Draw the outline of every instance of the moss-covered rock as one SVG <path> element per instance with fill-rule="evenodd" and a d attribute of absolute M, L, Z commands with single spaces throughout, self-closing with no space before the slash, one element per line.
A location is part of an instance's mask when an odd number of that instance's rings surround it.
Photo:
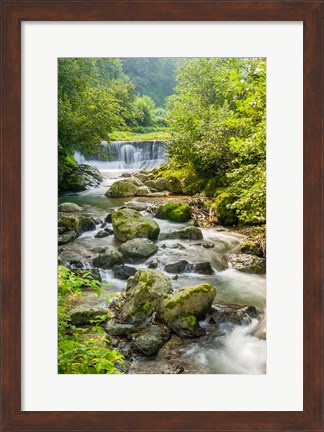
<path fill-rule="evenodd" d="M 165 179 L 161 177 L 162 178 L 157 178 L 155 181 L 154 186 L 157 191 L 162 191 L 167 190 L 168 186 L 168 181 Z"/>
<path fill-rule="evenodd" d="M 136 238 L 123 243 L 120 247 L 120 251 L 124 257 L 126 262 L 135 263 L 144 261 L 158 250 L 158 248 L 156 244 L 150 240 L 146 238 Z"/>
<path fill-rule="evenodd" d="M 79 219 L 79 225 L 78 229 L 80 233 L 87 231 L 92 231 L 96 229 L 96 226 L 92 218 L 85 216 L 81 216 Z"/>
<path fill-rule="evenodd" d="M 150 190 L 145 186 L 141 186 L 137 188 L 136 196 L 145 196 L 149 194 L 150 192 Z"/>
<path fill-rule="evenodd" d="M 197 337 L 205 335 L 206 331 L 204 329 L 200 328 L 199 323 L 197 319 L 194 315 L 188 314 L 184 314 L 184 315 L 176 319 L 169 324 L 169 326 L 175 334 L 182 338 L 191 337 Z"/>
<path fill-rule="evenodd" d="M 105 269 L 110 269 L 116 265 L 122 264 L 124 260 L 122 255 L 119 251 L 112 249 L 112 250 L 100 255 L 93 259 L 93 263 L 94 267 Z"/>
<path fill-rule="evenodd" d="M 75 231 L 69 231 L 64 234 L 59 235 L 58 239 L 58 243 L 59 245 L 67 243 L 76 239 L 78 235 L 77 234 Z"/>
<path fill-rule="evenodd" d="M 60 186 L 60 190 L 78 191 L 82 191 L 90 188 L 98 186 L 103 179 L 98 169 L 94 167 L 84 164 L 80 164 L 71 170 L 69 173 L 61 183 Z"/>
<path fill-rule="evenodd" d="M 148 238 L 152 240 L 157 240 L 160 230 L 159 226 L 156 221 L 150 218 L 142 216 L 144 215 L 135 210 L 127 208 L 119 210 L 112 215 L 112 221 L 114 233 L 116 239 L 122 242 L 136 238 Z"/>
<path fill-rule="evenodd" d="M 229 264 L 235 269 L 246 273 L 265 274 L 266 270 L 266 259 L 249 254 L 232 254 L 229 259 Z"/>
<path fill-rule="evenodd" d="M 166 219 L 177 222 L 183 222 L 188 221 L 191 217 L 192 213 L 192 209 L 188 204 L 180 202 L 173 201 L 169 201 L 159 206 L 156 213 L 156 217 L 162 219 Z"/>
<path fill-rule="evenodd" d="M 162 301 L 171 291 L 171 279 L 159 271 L 150 269 L 139 269 L 134 276 L 130 277 L 127 282 L 126 300 L 121 313 L 122 320 L 129 322 L 143 322 L 155 312 L 159 311 L 160 305 Z"/>
<path fill-rule="evenodd" d="M 152 325 L 145 330 L 142 334 L 138 336 L 133 338 L 131 344 L 131 349 L 136 352 L 146 356 L 155 356 L 165 343 L 169 340 L 171 336 L 169 330 L 165 327 L 156 325 Z"/>
<path fill-rule="evenodd" d="M 176 231 L 172 231 L 172 232 L 167 234 L 165 238 L 174 239 L 184 239 L 195 240 L 199 240 L 203 238 L 203 235 L 201 229 L 197 227 L 191 226 Z"/>
<path fill-rule="evenodd" d="M 74 203 L 65 202 L 65 203 L 60 204 L 58 207 L 58 211 L 60 212 L 73 213 L 82 211 L 82 208 L 76 204 Z"/>
<path fill-rule="evenodd" d="M 210 284 L 203 284 L 193 287 L 188 287 L 181 289 L 170 298 L 163 301 L 160 310 L 160 316 L 164 322 L 171 322 L 184 315 L 192 315 L 197 318 L 202 319 L 205 317 L 211 306 L 216 295 L 216 288 Z"/>
<path fill-rule="evenodd" d="M 72 215 L 65 215 L 67 216 L 63 216 L 59 217 L 58 222 L 58 226 L 63 232 L 66 231 L 73 231 L 77 232 L 79 228 L 79 220 L 78 216 Z"/>
<path fill-rule="evenodd" d="M 255 255 L 259 257 L 264 257 L 264 250 L 260 241 L 258 240 L 253 239 L 249 239 L 242 244 L 241 243 L 240 249 L 242 253 Z"/>
<path fill-rule="evenodd" d="M 166 180 L 167 180 L 167 184 L 166 189 L 172 193 L 177 194 L 182 194 L 183 192 L 181 183 L 180 179 L 176 176 L 171 174 Z"/>
<path fill-rule="evenodd" d="M 122 179 L 124 180 L 119 180 L 112 184 L 112 186 L 107 190 L 108 191 L 104 194 L 109 197 L 122 197 L 135 196 L 137 192 L 138 188 L 134 181 L 135 179 Z"/>
<path fill-rule="evenodd" d="M 95 319 L 98 316 L 106 315 L 108 311 L 107 309 L 99 306 L 88 306 L 80 305 L 70 311 L 69 316 L 70 314 L 70 320 L 72 325 L 83 325 L 90 324 L 90 321 Z"/>
<path fill-rule="evenodd" d="M 216 213 L 217 219 L 220 224 L 227 226 L 233 226 L 237 224 L 238 220 L 236 209 L 230 208 L 231 204 L 235 201 L 235 197 L 227 192 L 223 192 L 223 193 L 219 195 L 216 199 L 214 205 L 213 203 L 213 208 Z"/>

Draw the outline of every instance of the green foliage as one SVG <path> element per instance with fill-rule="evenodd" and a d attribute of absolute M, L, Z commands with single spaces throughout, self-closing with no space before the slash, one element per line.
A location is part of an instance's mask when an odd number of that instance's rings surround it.
<path fill-rule="evenodd" d="M 58 372 L 62 374 L 103 374 L 120 373 L 116 367 L 116 362 L 123 363 L 123 357 L 118 351 L 109 349 L 109 341 L 105 336 L 102 326 L 109 316 L 108 315 L 97 316 L 92 322 L 93 326 L 90 328 L 77 328 L 69 323 L 69 309 L 75 298 L 82 295 L 81 287 L 85 287 L 92 288 L 98 296 L 103 292 L 99 282 L 93 279 L 90 274 L 84 273 L 80 276 L 63 266 L 59 266 L 58 273 Z"/>
<path fill-rule="evenodd" d="M 168 99 L 168 121 L 173 140 L 169 142 L 168 150 L 171 160 L 183 164 L 192 165 L 199 175 L 208 180 L 206 188 L 207 195 L 217 195 L 217 188 L 225 188 L 232 199 L 224 208 L 235 212 L 240 223 L 265 223 L 265 184 L 266 132 L 266 64 L 264 59 L 216 58 L 188 59 L 183 67 L 179 70 L 177 78 L 178 82 L 174 95 Z"/>
<path fill-rule="evenodd" d="M 149 96 L 145 95 L 144 96 L 136 98 L 134 105 L 134 119 L 137 125 L 142 126 L 152 126 L 155 121 L 155 117 L 154 113 L 155 109 L 155 104 L 153 100 Z"/>

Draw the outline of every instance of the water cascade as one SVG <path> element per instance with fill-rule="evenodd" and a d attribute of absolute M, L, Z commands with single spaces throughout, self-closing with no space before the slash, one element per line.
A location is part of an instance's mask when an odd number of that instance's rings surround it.
<path fill-rule="evenodd" d="M 151 169 L 159 165 L 165 161 L 165 143 L 158 140 L 152 140 L 150 141 L 117 141 L 110 143 L 112 144 L 103 143 L 103 150 L 109 159 L 108 160 L 101 155 L 93 156 L 86 156 L 78 152 L 74 153 L 75 160 L 79 163 L 85 163 L 97 167 L 100 171 L 115 170 L 128 170 Z"/>

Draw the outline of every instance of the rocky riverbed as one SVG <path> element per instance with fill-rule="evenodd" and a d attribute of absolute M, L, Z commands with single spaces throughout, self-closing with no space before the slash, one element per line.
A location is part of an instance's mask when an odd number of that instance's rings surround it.
<path fill-rule="evenodd" d="M 239 232 L 206 223 L 203 204 L 195 205 L 192 198 L 176 195 L 179 191 L 177 185 L 162 179 L 154 180 L 149 173 L 116 172 L 99 173 L 103 179 L 97 187 L 80 192 L 66 193 L 59 197 L 58 232 L 59 262 L 76 271 L 89 270 L 94 278 L 110 285 L 104 285 L 104 292 L 98 299 L 93 293 L 85 291 L 70 312 L 71 322 L 77 325 L 87 325 L 95 316 L 110 312 L 110 317 L 103 325 L 112 345 L 124 354 L 126 361 L 123 371 L 127 373 L 265 373 L 266 350 L 265 333 L 265 261 L 263 248 Z M 121 294 L 111 299 L 111 293 Z"/>

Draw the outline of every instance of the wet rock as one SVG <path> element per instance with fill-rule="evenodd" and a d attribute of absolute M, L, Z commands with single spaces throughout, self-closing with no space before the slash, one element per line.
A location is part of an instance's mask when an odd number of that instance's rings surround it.
<path fill-rule="evenodd" d="M 79 268 L 71 270 L 76 274 L 76 275 L 83 278 L 87 278 L 90 276 L 91 278 L 100 282 L 102 281 L 99 269 L 95 268 L 89 269 L 77 269 Z M 84 288 L 86 286 L 85 284 Z"/>
<path fill-rule="evenodd" d="M 107 224 L 106 222 L 102 223 L 100 226 L 101 228 L 105 228 Z"/>
<path fill-rule="evenodd" d="M 97 238 L 103 238 L 109 236 L 109 233 L 105 230 L 101 230 L 94 236 Z"/>
<path fill-rule="evenodd" d="M 169 201 L 159 206 L 156 213 L 156 217 L 162 219 L 167 219 L 173 221 L 179 222 L 183 222 L 187 221 L 191 219 L 192 209 L 188 204 L 180 202 L 173 201 Z"/>
<path fill-rule="evenodd" d="M 134 325 L 126 324 L 114 323 L 109 323 L 105 326 L 105 330 L 109 335 L 114 336 L 126 336 L 132 333 L 137 329 Z"/>
<path fill-rule="evenodd" d="M 124 257 L 126 262 L 135 263 L 141 262 L 145 260 L 152 255 L 157 252 L 158 248 L 157 245 L 150 240 L 145 238 L 136 238 L 126 242 L 121 245 L 119 249 L 121 253 L 122 253 Z"/>
<path fill-rule="evenodd" d="M 102 254 L 106 252 L 108 249 L 108 247 L 103 247 L 99 246 L 92 249 L 92 251 L 96 253 Z"/>
<path fill-rule="evenodd" d="M 58 237 L 58 243 L 59 245 L 67 243 L 76 239 L 78 235 L 77 234 L 75 231 L 70 231 L 70 232 L 63 234 Z"/>
<path fill-rule="evenodd" d="M 165 271 L 169 273 L 178 273 L 189 272 L 191 268 L 191 267 L 188 261 L 184 260 L 180 260 L 180 261 L 174 263 L 168 264 L 165 265 Z"/>
<path fill-rule="evenodd" d="M 158 262 L 157 260 L 154 260 L 150 261 L 147 265 L 147 267 L 150 269 L 155 269 L 157 268 L 159 263 Z"/>
<path fill-rule="evenodd" d="M 105 222 L 110 223 L 112 223 L 112 214 L 114 213 L 108 213 L 105 219 Z"/>
<path fill-rule="evenodd" d="M 58 222 L 58 229 L 64 232 L 69 231 L 73 231 L 77 232 L 79 227 L 79 220 L 78 216 L 74 215 L 67 215 L 59 217 Z"/>
<path fill-rule="evenodd" d="M 63 190 L 75 191 L 76 192 L 85 190 L 94 187 L 98 186 L 103 179 L 98 169 L 94 167 L 84 164 L 80 164 L 75 168 L 74 168 L 72 173 L 65 179 L 64 184 Z"/>
<path fill-rule="evenodd" d="M 143 211 L 147 210 L 148 206 L 148 203 L 137 202 L 135 201 L 130 201 L 125 204 L 125 207 L 128 208 L 138 211 Z"/>
<path fill-rule="evenodd" d="M 110 235 L 113 235 L 114 233 L 115 232 L 111 229 L 106 227 L 106 228 L 103 229 Z"/>
<path fill-rule="evenodd" d="M 81 233 L 87 231 L 91 231 L 96 229 L 96 227 L 94 221 L 91 219 L 93 218 L 81 216 L 79 219 L 79 224 L 78 231 Z"/>
<path fill-rule="evenodd" d="M 243 254 L 250 254 L 255 255 L 259 257 L 263 257 L 265 256 L 264 249 L 262 243 L 258 240 L 252 239 L 254 240 L 250 239 L 241 244 L 240 249 Z"/>
<path fill-rule="evenodd" d="M 70 267 L 73 268 L 82 269 L 84 266 L 82 262 L 78 260 L 71 260 L 69 263 Z"/>
<path fill-rule="evenodd" d="M 141 335 L 137 337 L 134 337 L 131 343 L 131 349 L 136 352 L 142 354 L 146 356 L 155 356 L 162 347 L 170 338 L 170 333 L 168 329 L 162 326 L 152 325 Z"/>
<path fill-rule="evenodd" d="M 114 277 L 117 279 L 126 280 L 131 276 L 132 276 L 136 273 L 137 269 L 129 266 L 124 265 L 120 265 L 118 266 L 114 266 L 113 269 Z"/>
<path fill-rule="evenodd" d="M 211 324 L 215 324 L 217 326 L 222 323 L 231 323 L 237 325 L 241 324 L 244 322 L 250 322 L 252 318 L 256 318 L 258 315 L 256 308 L 253 306 L 244 306 L 231 304 L 223 305 L 213 305 L 208 314 L 206 321 Z"/>
<path fill-rule="evenodd" d="M 105 253 L 100 255 L 97 257 L 93 259 L 93 263 L 94 267 L 105 269 L 110 269 L 116 265 L 122 264 L 124 260 L 122 255 L 119 251 L 112 249 Z"/>
<path fill-rule="evenodd" d="M 130 178 L 123 180 L 119 180 L 112 184 L 112 185 L 105 194 L 106 196 L 111 197 L 122 197 L 135 196 L 139 186 L 143 185 L 140 181 L 134 178 Z"/>
<path fill-rule="evenodd" d="M 90 306 L 80 305 L 82 306 L 78 306 L 70 311 L 70 320 L 72 325 L 77 325 L 75 326 L 90 324 L 90 320 L 93 320 L 98 316 L 106 315 L 108 311 L 106 308 L 100 307 Z"/>
<path fill-rule="evenodd" d="M 93 222 L 97 225 L 99 224 L 103 224 L 103 220 L 100 218 L 92 218 Z"/>
<path fill-rule="evenodd" d="M 191 337 L 199 337 L 205 335 L 206 331 L 200 327 L 197 318 L 193 315 L 186 314 L 180 317 L 171 322 L 169 325 L 172 331 L 182 338 Z"/>
<path fill-rule="evenodd" d="M 170 278 L 157 270 L 149 269 L 139 269 L 134 276 L 130 277 L 127 282 L 126 300 L 121 312 L 122 321 L 133 322 L 143 322 L 159 309 L 162 301 L 171 291 L 171 282 Z"/>
<path fill-rule="evenodd" d="M 82 208 L 76 204 L 75 203 L 71 203 L 68 202 L 64 203 L 63 203 L 58 206 L 58 211 L 61 212 L 67 212 L 65 213 L 72 212 L 78 212 L 82 211 Z"/>
<path fill-rule="evenodd" d="M 246 273 L 265 274 L 266 270 L 266 260 L 263 258 L 248 254 L 232 254 L 229 259 L 229 264 L 235 269 Z"/>
<path fill-rule="evenodd" d="M 202 263 L 193 264 L 191 267 L 191 271 L 195 273 L 201 274 L 210 275 L 214 273 L 214 271 L 210 263 L 208 262 L 200 262 Z"/>
<path fill-rule="evenodd" d="M 203 235 L 201 229 L 197 227 L 191 226 L 175 231 L 171 232 L 167 234 L 167 238 L 172 239 L 181 239 L 198 240 L 203 238 Z"/>
<path fill-rule="evenodd" d="M 143 183 L 145 183 L 148 179 L 148 175 L 144 173 L 140 173 L 142 172 L 135 174 L 135 177 L 141 181 Z"/>
<path fill-rule="evenodd" d="M 147 180 L 146 182 L 145 180 L 145 184 L 144 182 L 145 186 L 147 186 L 149 189 L 154 188 L 155 188 L 155 181 L 153 180 Z"/>
<path fill-rule="evenodd" d="M 116 239 L 122 242 L 136 238 L 148 238 L 152 240 L 157 239 L 160 231 L 159 225 L 152 219 L 144 216 L 136 210 L 125 208 L 126 209 L 119 210 L 112 215 L 112 221 L 114 233 Z"/>
<path fill-rule="evenodd" d="M 216 294 L 216 288 L 209 284 L 202 284 L 197 286 L 184 288 L 179 290 L 170 298 L 163 301 L 160 308 L 160 315 L 163 321 L 167 322 L 171 322 L 184 315 L 192 315 L 195 317 L 200 319 L 205 317 L 211 307 Z"/>
<path fill-rule="evenodd" d="M 132 174 L 127 172 L 123 173 L 119 176 L 123 178 L 128 178 L 132 177 Z"/>
<path fill-rule="evenodd" d="M 216 246 L 212 243 L 203 243 L 202 246 L 206 249 L 214 248 Z"/>

